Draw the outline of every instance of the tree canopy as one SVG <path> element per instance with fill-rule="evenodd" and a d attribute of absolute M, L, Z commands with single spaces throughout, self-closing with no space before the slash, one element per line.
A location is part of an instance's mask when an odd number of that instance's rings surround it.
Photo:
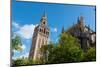
<path fill-rule="evenodd" d="M 65 63 L 74 62 L 89 61 L 95 61 L 96 59 L 96 51 L 94 47 L 91 47 L 85 52 L 80 46 L 79 40 L 68 33 L 64 33 L 64 32 L 60 35 L 58 43 L 55 43 L 51 42 L 48 44 L 41 46 L 40 51 L 41 55 L 40 59 L 36 60 L 26 58 L 22 58 L 15 60 L 14 59 L 14 64 L 17 65 L 28 65 L 32 64 L 30 65 L 35 64 L 45 64 L 60 63 Z M 19 37 L 14 37 L 16 38 L 12 40 L 13 45 L 13 49 L 19 50 L 18 45 L 19 44 L 21 44 L 21 41 Z M 18 47 L 15 47 L 16 46 Z"/>

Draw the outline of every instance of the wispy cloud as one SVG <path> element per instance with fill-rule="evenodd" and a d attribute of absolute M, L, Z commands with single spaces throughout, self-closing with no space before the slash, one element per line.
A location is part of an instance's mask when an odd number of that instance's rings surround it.
<path fill-rule="evenodd" d="M 58 31 L 57 28 L 54 28 L 54 32 L 57 32 Z"/>
<path fill-rule="evenodd" d="M 16 28 L 20 28 L 19 24 L 13 21 L 12 24 L 12 26 Z"/>
<path fill-rule="evenodd" d="M 50 28 L 50 31 L 53 32 L 57 33 L 58 29 L 56 28 Z"/>
<path fill-rule="evenodd" d="M 12 51 L 15 53 L 21 53 L 19 51 L 15 50 Z"/>
<path fill-rule="evenodd" d="M 17 31 L 15 33 L 21 36 L 22 38 L 29 39 L 32 37 L 34 31 L 35 25 L 31 24 L 27 24 L 23 26 Z"/>
<path fill-rule="evenodd" d="M 26 46 L 24 44 L 21 46 L 22 50 L 25 50 L 26 48 Z"/>
<path fill-rule="evenodd" d="M 34 28 L 38 25 L 36 24 L 37 25 L 30 24 L 26 24 L 22 26 L 15 22 L 12 22 L 13 28 L 14 26 L 17 30 L 18 28 L 18 30 L 14 32 L 16 34 L 25 39 L 29 39 L 32 38 L 33 32 L 34 34 Z"/>

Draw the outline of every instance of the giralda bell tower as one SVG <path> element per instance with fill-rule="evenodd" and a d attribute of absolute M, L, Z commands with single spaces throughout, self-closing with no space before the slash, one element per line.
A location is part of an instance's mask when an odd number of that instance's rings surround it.
<path fill-rule="evenodd" d="M 29 56 L 30 59 L 34 59 L 34 60 L 38 59 L 42 56 L 40 50 L 40 49 L 42 45 L 46 45 L 48 41 L 49 33 L 50 31 L 48 27 L 47 26 L 47 16 L 45 12 L 44 13 L 44 14 L 41 19 L 40 22 L 40 24 L 39 25 L 35 27 L 32 39 L 32 43 L 30 51 Z"/>

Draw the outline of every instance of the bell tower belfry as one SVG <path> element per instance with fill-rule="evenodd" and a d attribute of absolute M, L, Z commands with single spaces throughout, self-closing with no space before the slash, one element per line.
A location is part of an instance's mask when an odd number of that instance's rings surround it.
<path fill-rule="evenodd" d="M 34 59 L 34 60 L 38 59 L 42 56 L 40 52 L 40 49 L 42 45 L 47 45 L 49 34 L 50 30 L 47 26 L 47 17 L 45 12 L 40 21 L 40 24 L 39 25 L 35 27 L 32 39 L 32 43 L 30 51 L 29 56 L 30 59 Z"/>
<path fill-rule="evenodd" d="M 41 20 L 41 25 L 44 26 L 48 25 L 47 24 L 47 16 L 45 12 L 44 13 L 44 14 L 41 19 L 40 22 Z"/>

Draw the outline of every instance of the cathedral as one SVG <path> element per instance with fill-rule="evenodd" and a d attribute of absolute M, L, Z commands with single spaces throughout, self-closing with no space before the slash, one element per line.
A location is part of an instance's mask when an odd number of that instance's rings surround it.
<path fill-rule="evenodd" d="M 62 30 L 62 34 L 64 32 L 69 33 L 73 36 L 77 38 L 78 38 L 81 48 L 85 51 L 90 47 L 96 47 L 96 32 L 91 29 L 90 28 L 90 27 L 85 25 L 84 22 L 84 18 L 85 17 L 82 16 L 78 17 L 77 22 L 76 24 L 73 24 L 73 26 L 66 30 L 65 31 L 63 27 Z M 39 59 L 43 56 L 40 51 L 41 46 L 43 45 L 47 45 L 48 41 L 48 37 L 49 37 L 50 30 L 47 25 L 47 17 L 45 12 L 40 21 L 40 24 L 39 25 L 35 27 L 32 39 L 32 43 L 31 48 L 29 54 L 29 59 L 35 59 L 33 60 Z"/>
<path fill-rule="evenodd" d="M 73 24 L 73 26 L 66 30 L 65 31 L 63 27 L 62 30 L 62 34 L 64 32 L 68 32 L 69 33 L 73 36 L 79 39 L 79 42 L 81 46 L 81 48 L 83 48 L 85 52 L 89 47 L 95 47 L 96 45 L 96 32 L 91 29 L 90 28 L 90 27 L 85 25 L 84 22 L 84 18 L 85 17 L 81 16 L 79 18 L 78 16 L 77 23 L 75 24 Z"/>
<path fill-rule="evenodd" d="M 39 51 L 42 45 L 46 45 L 48 41 L 49 34 L 50 30 L 47 26 L 47 16 L 45 12 L 40 21 L 40 24 L 39 25 L 35 27 L 32 39 L 32 43 L 29 55 L 29 58 L 32 59 L 37 60 L 35 59 L 40 59 L 40 58 L 42 55 L 40 51 Z"/>

